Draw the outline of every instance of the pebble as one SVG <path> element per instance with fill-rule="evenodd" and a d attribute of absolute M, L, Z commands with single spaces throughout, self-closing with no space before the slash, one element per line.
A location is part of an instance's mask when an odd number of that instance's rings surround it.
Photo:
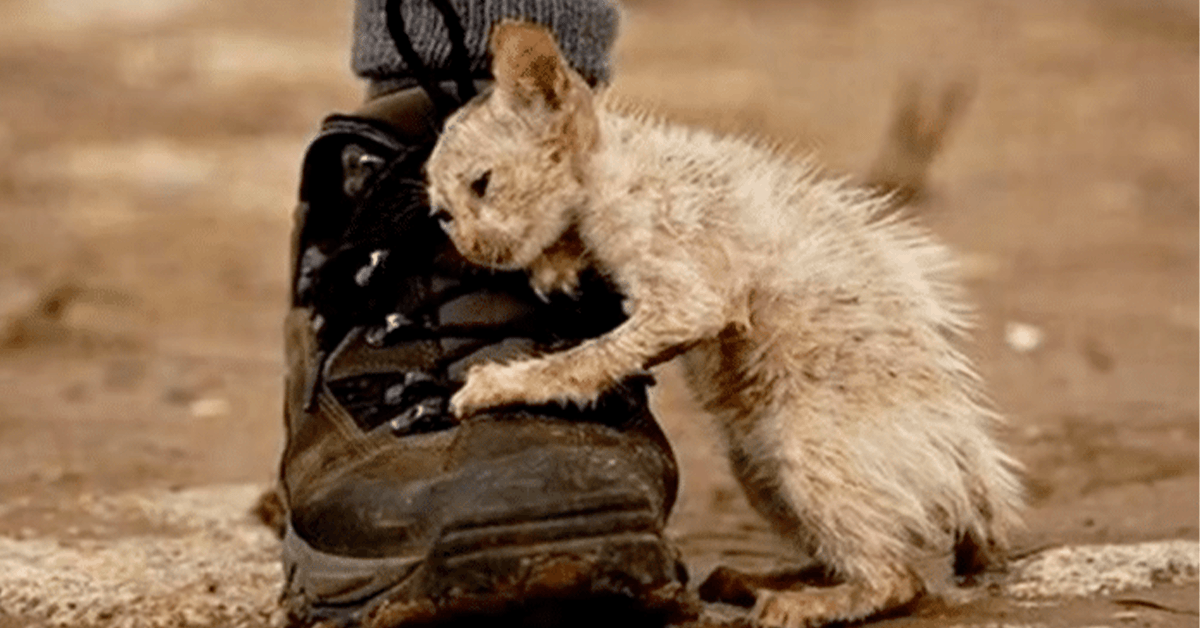
<path fill-rule="evenodd" d="M 1005 326 L 1005 340 L 1009 347 L 1016 352 L 1022 354 L 1031 352 L 1039 348 L 1044 340 L 1044 332 L 1039 328 L 1033 325 L 1019 322 L 1008 322 Z"/>

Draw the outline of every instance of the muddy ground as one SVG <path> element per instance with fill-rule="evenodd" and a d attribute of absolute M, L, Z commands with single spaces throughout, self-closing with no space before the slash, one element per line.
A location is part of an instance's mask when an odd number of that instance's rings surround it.
<path fill-rule="evenodd" d="M 973 94 L 929 174 L 927 194 L 913 210 L 965 257 L 971 296 L 980 307 L 975 355 L 997 405 L 1012 419 L 1003 439 L 1027 466 L 1032 507 L 1021 548 L 1198 538 L 1198 42 L 1196 4 L 1172 0 L 630 0 L 617 56 L 615 90 L 682 120 L 779 139 L 817 153 L 833 172 L 864 178 L 877 161 L 898 96 L 907 84 L 930 96 L 959 81 Z M 32 540 L 120 538 L 138 530 L 91 523 L 70 505 L 87 496 L 232 483 L 269 483 L 281 445 L 281 325 L 286 288 L 286 250 L 297 168 L 306 141 L 325 112 L 353 109 L 362 91 L 347 69 L 351 0 L 263 0 L 219 3 L 194 0 L 0 0 L 0 429 L 0 538 Z M 666 370 L 656 405 L 684 466 L 684 490 L 671 527 L 698 577 L 718 563 L 753 566 L 776 548 L 762 523 L 749 514 L 704 421 Z M 1094 600 L 1032 609 L 987 599 L 960 610 L 928 608 L 896 625 L 1021 621 L 1055 625 L 1196 625 L 1196 586 L 1159 587 L 1143 595 L 1159 607 Z"/>

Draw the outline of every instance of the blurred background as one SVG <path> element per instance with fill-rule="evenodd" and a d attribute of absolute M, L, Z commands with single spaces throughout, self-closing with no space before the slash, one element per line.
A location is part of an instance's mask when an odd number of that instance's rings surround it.
<path fill-rule="evenodd" d="M 630 0 L 616 58 L 615 91 L 679 119 L 727 131 L 763 135 L 817 154 L 832 173 L 864 180 L 888 171 L 896 141 L 954 93 L 954 111 L 912 211 L 962 253 L 971 298 L 980 306 L 975 355 L 998 405 L 1012 420 L 1002 438 L 1028 466 L 1033 506 L 1025 544 L 1197 537 L 1198 274 L 1198 94 L 1197 4 L 1177 0 Z M 0 533 L 40 534 L 68 524 L 56 510 L 66 497 L 87 492 L 271 481 L 282 444 L 282 335 L 290 216 L 304 147 L 325 113 L 355 108 L 362 90 L 348 69 L 352 0 L 0 0 L 0 501 L 21 506 L 0 510 Z M 687 552 L 731 555 L 766 532 L 747 512 L 706 425 L 667 369 L 657 405 L 684 464 L 685 490 L 672 528 Z"/>

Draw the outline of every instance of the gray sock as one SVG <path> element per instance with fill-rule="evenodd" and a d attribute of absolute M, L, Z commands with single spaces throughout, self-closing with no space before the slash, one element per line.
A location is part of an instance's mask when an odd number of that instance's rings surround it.
<path fill-rule="evenodd" d="M 616 36 L 620 13 L 610 0 L 450 0 L 463 26 L 472 75 L 476 78 L 490 78 L 487 48 L 487 37 L 493 24 L 505 17 L 521 18 L 542 24 L 552 29 L 569 63 L 591 84 L 607 82 L 609 74 L 609 52 Z M 356 74 L 370 81 L 369 93 L 373 96 L 416 85 L 411 72 L 396 51 L 386 25 L 386 0 L 356 0 L 352 67 Z M 451 43 L 440 13 L 428 0 L 401 0 L 401 10 L 413 47 L 439 80 L 455 80 L 455 69 L 450 62 Z"/>

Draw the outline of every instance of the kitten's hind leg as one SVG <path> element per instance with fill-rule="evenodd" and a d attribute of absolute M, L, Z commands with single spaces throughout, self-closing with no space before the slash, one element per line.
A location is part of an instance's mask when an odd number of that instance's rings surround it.
<path fill-rule="evenodd" d="M 890 572 L 882 577 L 876 577 L 869 581 L 858 579 L 828 587 L 813 587 L 796 590 L 776 590 L 760 589 L 757 593 L 757 600 L 752 614 L 760 627 L 767 628 L 809 628 L 834 623 L 861 620 L 884 612 L 900 610 L 917 599 L 923 591 L 923 584 L 919 577 L 910 571 L 904 569 Z"/>
<path fill-rule="evenodd" d="M 855 454 L 855 444 L 839 429 L 819 420 L 805 421 L 790 404 L 782 403 L 771 412 L 751 418 L 752 428 L 743 432 L 737 424 L 728 431 L 732 466 L 752 505 L 770 522 L 779 534 L 803 552 L 811 554 L 826 570 L 829 581 L 798 586 L 767 585 L 755 592 L 754 618 L 764 628 L 801 628 L 858 620 L 904 608 L 924 592 L 923 582 L 911 567 L 917 552 L 908 535 L 903 511 L 877 490 Z"/>
<path fill-rule="evenodd" d="M 718 566 L 697 589 L 701 599 L 707 602 L 720 603 L 746 607 L 754 606 L 759 596 L 760 590 L 784 591 L 797 589 L 806 586 L 832 586 L 827 569 L 819 563 L 813 561 L 801 566 L 792 566 L 761 572 L 749 572 L 725 566 Z"/>

